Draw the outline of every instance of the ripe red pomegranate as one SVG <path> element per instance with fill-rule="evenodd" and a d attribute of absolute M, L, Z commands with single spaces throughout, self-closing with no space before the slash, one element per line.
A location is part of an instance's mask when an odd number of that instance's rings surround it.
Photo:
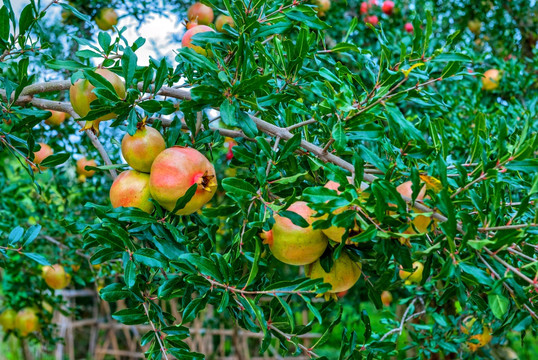
<path fill-rule="evenodd" d="M 366 16 L 364 19 L 365 23 L 368 23 L 374 26 L 374 27 L 378 25 L 379 21 L 377 16 L 376 15 L 372 15 L 370 16 Z"/>
<path fill-rule="evenodd" d="M 192 49 L 196 52 L 202 55 L 207 55 L 207 51 L 203 48 L 199 46 L 192 45 L 192 36 L 199 33 L 206 32 L 214 32 L 216 31 L 207 26 L 203 25 L 199 25 L 192 28 L 185 33 L 182 39 L 182 46 L 184 47 L 188 47 Z"/>
<path fill-rule="evenodd" d="M 413 23 L 407 22 L 404 26 L 404 30 L 409 33 L 413 33 L 414 29 L 413 25 L 411 24 Z"/>
<path fill-rule="evenodd" d="M 214 18 L 214 14 L 212 8 L 209 7 L 201 3 L 197 2 L 190 7 L 187 12 L 187 16 L 190 21 L 196 20 L 200 25 L 208 25 L 212 23 Z"/>
<path fill-rule="evenodd" d="M 371 6 L 366 2 L 362 2 L 360 5 L 360 13 L 363 14 L 363 15 L 367 13 Z"/>
<path fill-rule="evenodd" d="M 76 113 L 82 117 L 86 116 L 90 110 L 90 104 L 98 97 L 92 92 L 95 88 L 87 79 L 78 79 L 70 88 L 70 101 Z M 117 95 L 121 98 L 125 98 L 125 85 L 122 79 L 110 70 L 100 68 L 94 71 L 110 82 L 116 91 Z M 91 129 L 97 134 L 99 133 L 99 125 L 100 121 L 107 120 L 114 118 L 117 114 L 111 113 L 92 121 L 87 121 L 83 128 L 84 130 Z"/>
<path fill-rule="evenodd" d="M 300 227 L 292 223 L 290 219 L 275 214 L 274 217 L 275 222 L 272 229 L 265 235 L 265 241 L 269 246 L 272 253 L 277 259 L 284 263 L 292 265 L 304 265 L 309 264 L 317 260 L 323 253 L 328 245 L 328 241 L 322 231 L 313 229 L 311 225 L 315 218 L 312 216 L 316 214 L 304 201 L 297 201 L 290 206 L 287 211 L 293 212 L 304 218 L 311 226 L 304 228 Z"/>
<path fill-rule="evenodd" d="M 334 261 L 329 273 L 325 272 L 319 260 L 306 266 L 305 268 L 305 272 L 307 276 L 313 279 L 322 278 L 324 283 L 329 283 L 333 288 L 328 292 L 334 294 L 349 290 L 358 280 L 361 274 L 361 268 L 360 264 L 353 261 L 345 252 L 341 252 L 340 257 Z"/>
<path fill-rule="evenodd" d="M 34 152 L 34 158 L 33 162 L 35 165 L 39 165 L 45 159 L 49 156 L 53 154 L 53 152 L 52 148 L 48 145 L 44 143 L 39 143 L 40 147 L 40 151 Z M 39 170 L 43 171 L 47 169 L 46 167 L 38 166 L 31 165 L 34 172 L 37 172 L 39 167 Z"/>
<path fill-rule="evenodd" d="M 205 156 L 195 149 L 178 146 L 174 146 L 163 151 L 156 157 L 151 168 L 150 179 L 150 191 L 153 199 L 166 209 L 172 212 L 178 199 L 182 197 L 193 184 L 199 184 L 195 194 L 182 210 L 175 212 L 179 215 L 186 215 L 191 214 L 198 210 L 204 205 L 211 200 L 215 193 L 217 188 L 217 180 L 215 171 L 213 166 Z"/>
<path fill-rule="evenodd" d="M 384 1 L 382 5 L 382 10 L 385 14 L 390 15 L 394 12 L 393 11 L 395 5 L 393 1 L 387 0 L 388 1 Z"/>
<path fill-rule="evenodd" d="M 121 173 L 114 181 L 110 189 L 110 199 L 113 207 L 136 207 L 148 213 L 152 212 L 154 207 L 153 203 L 149 200 L 150 196 L 149 183 L 149 175 L 135 170 L 128 170 Z"/>
<path fill-rule="evenodd" d="M 126 134 L 122 141 L 121 147 L 123 156 L 129 165 L 134 169 L 141 172 L 148 173 L 150 172 L 152 163 L 159 153 L 166 149 L 166 145 L 164 139 L 158 130 L 148 126 L 142 126 L 137 130 L 133 136 Z"/>

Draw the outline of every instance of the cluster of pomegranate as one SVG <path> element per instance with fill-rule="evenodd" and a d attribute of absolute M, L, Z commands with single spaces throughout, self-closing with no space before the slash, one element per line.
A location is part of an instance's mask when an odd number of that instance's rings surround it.
<path fill-rule="evenodd" d="M 205 49 L 199 46 L 192 45 L 192 36 L 198 33 L 207 32 L 215 32 L 215 30 L 209 26 L 213 23 L 214 15 L 212 8 L 198 2 L 189 7 L 187 14 L 188 20 L 186 27 L 188 28 L 182 39 L 182 46 L 191 48 L 198 53 L 204 55 L 208 55 Z M 214 26 L 217 31 L 224 32 L 224 25 L 228 25 L 231 27 L 235 27 L 233 19 L 229 16 L 222 14 L 216 18 Z"/>
<path fill-rule="evenodd" d="M 364 17 L 364 22 L 371 25 L 376 26 L 379 24 L 379 20 L 378 15 L 372 14 L 372 10 L 379 5 L 377 0 L 369 0 L 361 3 L 360 8 L 360 12 Z M 385 0 L 380 6 L 382 12 L 388 16 L 392 15 L 395 9 L 395 3 L 390 0 Z M 408 21 L 404 26 L 404 30 L 409 33 L 413 33 L 413 25 Z"/>
<path fill-rule="evenodd" d="M 304 265 L 306 275 L 313 279 L 322 278 L 324 282 L 331 285 L 330 295 L 341 293 L 351 288 L 358 280 L 361 274 L 361 264 L 354 261 L 344 252 L 335 260 L 329 272 L 325 271 L 320 262 L 320 258 L 330 244 L 330 240 L 336 244 L 340 244 L 346 231 L 344 227 L 332 226 L 326 229 L 314 229 L 311 224 L 316 220 L 328 218 L 327 214 L 320 216 L 303 201 L 296 201 L 286 210 L 301 216 L 310 226 L 302 227 L 294 224 L 289 218 L 274 214 L 275 222 L 271 230 L 262 234 L 264 241 L 269 247 L 273 255 L 279 260 L 284 263 L 297 266 Z M 403 233 L 410 234 L 425 233 L 430 226 L 436 226 L 429 217 L 422 215 L 417 215 L 411 220 L 409 228 Z M 400 277 L 408 283 L 421 283 L 423 266 L 421 262 L 414 262 L 413 267 L 413 272 L 400 271 Z M 404 197 L 411 197 L 412 193 L 411 187 L 412 183 L 408 181 L 397 187 L 398 192 Z M 324 186 L 339 193 L 340 184 L 330 181 Z M 418 195 L 416 200 L 423 200 L 426 190 L 424 186 Z M 349 234 L 357 234 L 361 231 L 357 223 Z M 350 209 L 349 205 L 333 211 L 337 214 Z M 415 213 L 420 213 L 417 209 L 413 209 Z M 402 239 L 402 244 L 406 241 Z"/>
<path fill-rule="evenodd" d="M 150 198 L 169 211 L 173 211 L 176 207 L 176 203 L 196 183 L 196 192 L 183 208 L 177 209 L 175 213 L 179 215 L 186 215 L 194 213 L 211 200 L 217 189 L 217 182 L 214 167 L 205 156 L 195 149 L 177 146 L 166 149 L 165 141 L 158 130 L 141 123 L 139 127 L 133 136 L 126 134 L 122 141 L 121 150 L 123 156 L 132 169 L 122 172 L 116 179 L 110 189 L 110 199 L 113 207 L 136 207 L 148 213 L 153 212 L 154 204 Z"/>

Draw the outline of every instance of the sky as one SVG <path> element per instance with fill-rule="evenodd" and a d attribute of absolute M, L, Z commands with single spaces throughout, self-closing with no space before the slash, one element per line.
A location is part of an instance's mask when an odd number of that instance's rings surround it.
<path fill-rule="evenodd" d="M 118 10 L 119 19 L 118 28 L 125 26 L 128 30 L 124 33 L 124 37 L 132 44 L 137 38 L 143 36 L 146 40 L 145 46 L 136 51 L 139 60 L 138 65 L 148 65 L 150 56 L 154 58 L 160 58 L 161 56 L 174 57 L 174 52 L 180 45 L 171 41 L 171 35 L 179 32 L 183 32 L 183 25 L 177 25 L 180 23 L 176 14 L 167 13 L 167 16 L 161 16 L 154 14 L 152 19 L 139 26 L 138 21 L 131 16 L 122 17 L 126 14 Z M 60 19 L 61 6 L 55 5 L 47 11 L 46 19 Z M 29 2 L 29 0 L 11 0 L 15 13 L 19 16 L 22 10 Z M 42 0 L 42 7 L 47 5 L 48 1 Z M 100 30 L 95 25 L 96 32 Z M 108 32 L 113 36 L 112 32 Z"/>

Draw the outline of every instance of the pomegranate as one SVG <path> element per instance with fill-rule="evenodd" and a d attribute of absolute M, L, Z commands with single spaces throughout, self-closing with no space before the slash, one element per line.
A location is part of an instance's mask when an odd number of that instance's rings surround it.
<path fill-rule="evenodd" d="M 200 25 L 208 25 L 212 23 L 214 18 L 214 14 L 212 8 L 205 5 L 201 3 L 197 2 L 190 7 L 187 12 L 187 16 L 190 21 L 196 20 Z"/>
<path fill-rule="evenodd" d="M 480 20 L 476 19 L 472 19 L 468 21 L 468 27 L 471 32 L 476 35 L 479 35 L 481 31 L 482 23 Z"/>
<path fill-rule="evenodd" d="M 390 16 L 393 12 L 394 8 L 395 5 L 393 1 L 387 0 L 388 1 L 384 1 L 382 5 L 382 12 Z"/>
<path fill-rule="evenodd" d="M 95 170 L 86 170 L 85 167 L 88 166 L 96 167 L 97 165 L 96 161 L 92 159 L 90 160 L 89 160 L 85 157 L 84 157 L 76 161 L 76 171 L 78 175 L 84 176 L 84 182 L 86 178 L 91 177 L 95 174 Z"/>
<path fill-rule="evenodd" d="M 134 169 L 141 172 L 149 173 L 153 162 L 159 153 L 166 149 L 165 141 L 159 131 L 151 127 L 143 126 L 137 130 L 133 136 L 126 134 L 123 138 L 121 145 L 122 153 L 128 164 Z"/>
<path fill-rule="evenodd" d="M 215 22 L 215 27 L 218 32 L 224 32 L 223 26 L 226 24 L 228 24 L 231 28 L 235 27 L 235 24 L 233 20 L 230 16 L 227 16 L 222 14 L 218 16 Z"/>
<path fill-rule="evenodd" d="M 53 152 L 52 148 L 48 145 L 44 143 L 39 143 L 41 149 L 36 152 L 34 152 L 34 159 L 33 161 L 36 166 L 32 165 L 33 172 L 37 172 L 39 167 L 39 170 L 43 171 L 47 169 L 48 168 L 41 166 L 37 166 L 42 163 L 41 162 L 48 157 L 53 154 Z"/>
<path fill-rule="evenodd" d="M 207 32 L 215 32 L 213 29 L 207 26 L 203 25 L 199 25 L 192 28 L 185 33 L 182 39 L 182 46 L 184 47 L 188 47 L 192 49 L 196 52 L 202 55 L 207 55 L 207 51 L 203 48 L 199 46 L 193 45 L 191 43 L 192 36 L 198 33 Z"/>
<path fill-rule="evenodd" d="M 151 168 L 150 179 L 150 191 L 153 199 L 166 209 L 172 211 L 175 207 L 177 200 L 183 196 L 192 185 L 199 184 L 194 195 L 184 208 L 175 213 L 179 215 L 187 215 L 195 212 L 212 199 L 217 189 L 217 180 L 215 171 L 213 166 L 205 156 L 195 149 L 178 146 L 174 146 L 163 151 L 156 157 Z"/>
<path fill-rule="evenodd" d="M 45 121 L 46 124 L 52 126 L 58 126 L 64 122 L 66 118 L 66 113 L 59 111 L 51 110 L 47 110 L 51 112 L 51 116 L 47 119 Z"/>
<path fill-rule="evenodd" d="M 316 0 L 318 15 L 319 16 L 321 17 L 326 15 L 327 11 L 330 9 L 331 5 L 331 1 L 329 0 Z"/>
<path fill-rule="evenodd" d="M 428 216 L 419 215 L 415 216 L 411 222 L 411 226 L 408 227 L 403 233 L 409 234 L 413 234 L 422 233 L 427 233 L 431 220 Z M 409 198 L 412 198 L 412 181 L 408 181 L 403 183 L 396 188 L 400 194 Z M 426 191 L 426 187 L 423 186 L 415 200 L 423 200 L 425 196 Z M 421 213 L 416 208 L 412 208 L 414 213 Z M 432 224 L 435 225 L 435 222 Z"/>
<path fill-rule="evenodd" d="M 6 331 L 15 329 L 15 321 L 17 313 L 12 309 L 8 309 L 1 313 L 0 315 L 0 323 L 5 333 Z"/>
<path fill-rule="evenodd" d="M 405 272 L 401 266 L 401 268 L 399 272 L 399 277 L 407 283 L 419 283 L 422 281 L 423 271 L 424 267 L 422 263 L 418 261 L 413 262 L 413 267 L 414 271 L 410 272 L 406 271 Z"/>
<path fill-rule="evenodd" d="M 56 264 L 51 266 L 44 266 L 42 270 L 42 277 L 48 286 L 53 289 L 57 290 L 62 289 L 68 286 L 72 277 L 66 272 L 63 266 L 59 264 Z"/>
<path fill-rule="evenodd" d="M 90 104 L 98 97 L 93 93 L 94 87 L 87 79 L 78 79 L 70 88 L 70 101 L 76 113 L 82 117 L 86 116 L 90 110 Z M 117 95 L 121 98 L 125 98 L 125 85 L 122 79 L 117 75 L 109 70 L 100 68 L 94 71 L 110 82 L 116 91 Z M 92 121 L 87 121 L 83 128 L 84 130 L 91 129 L 97 134 L 99 133 L 99 125 L 100 121 L 107 120 L 114 118 L 117 114 L 111 113 Z"/>
<path fill-rule="evenodd" d="M 128 170 L 121 173 L 114 181 L 110 189 L 110 197 L 111 203 L 114 208 L 121 207 L 136 207 L 148 213 L 152 212 L 154 207 L 153 203 L 149 200 L 150 196 L 149 181 L 149 175 L 135 170 Z"/>
<path fill-rule="evenodd" d="M 185 26 L 186 26 L 186 29 L 189 30 L 197 26 L 199 26 L 198 22 L 195 20 L 191 21 L 188 21 Z"/>
<path fill-rule="evenodd" d="M 39 321 L 36 310 L 32 308 L 27 307 L 18 312 L 15 321 L 15 328 L 21 336 L 26 336 L 33 332 L 38 331 L 40 327 L 39 325 Z"/>
<path fill-rule="evenodd" d="M 266 235 L 265 243 L 267 243 L 273 255 L 279 260 L 284 263 L 292 265 L 304 265 L 309 264 L 317 260 L 323 253 L 328 245 L 328 241 L 322 231 L 313 229 L 311 225 L 316 219 L 312 217 L 315 213 L 304 201 L 297 201 L 290 206 L 287 211 L 293 212 L 304 218 L 310 226 L 303 228 L 292 223 L 290 219 L 275 214 L 274 217 L 275 222 L 272 229 Z"/>
<path fill-rule="evenodd" d="M 95 18 L 95 21 L 99 29 L 106 31 L 113 29 L 113 26 L 117 25 L 118 21 L 118 16 L 113 8 L 101 8 L 98 12 Z"/>
<path fill-rule="evenodd" d="M 486 71 L 485 71 L 481 80 L 482 80 L 482 89 L 488 91 L 493 90 L 498 88 L 501 77 L 499 70 L 495 69 L 490 69 Z"/>
<path fill-rule="evenodd" d="M 392 294 L 388 291 L 383 291 L 381 294 L 381 300 L 384 306 L 389 306 L 391 303 L 393 299 L 393 298 Z"/>
<path fill-rule="evenodd" d="M 413 23 L 407 22 L 404 26 L 404 30 L 409 33 L 413 33 L 414 29 L 413 25 L 411 24 Z"/>
<path fill-rule="evenodd" d="M 329 283 L 332 287 L 329 293 L 339 293 L 350 289 L 358 280 L 361 274 L 361 265 L 352 260 L 345 252 L 341 252 L 340 257 L 334 260 L 329 273 L 325 272 L 319 260 L 319 259 L 313 263 L 306 266 L 305 271 L 307 276 L 313 279 L 322 278 L 324 283 Z"/>
<path fill-rule="evenodd" d="M 373 25 L 374 27 L 378 25 L 379 21 L 377 16 L 376 15 L 372 15 L 370 16 L 366 16 L 364 19 L 365 23 Z"/>

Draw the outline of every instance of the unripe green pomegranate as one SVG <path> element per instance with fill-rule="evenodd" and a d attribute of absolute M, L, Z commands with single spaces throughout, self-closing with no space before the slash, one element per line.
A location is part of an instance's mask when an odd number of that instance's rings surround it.
<path fill-rule="evenodd" d="M 6 331 L 15 329 L 15 322 L 17 313 L 12 309 L 8 309 L 1 313 L 0 315 L 0 323 L 5 333 Z"/>

